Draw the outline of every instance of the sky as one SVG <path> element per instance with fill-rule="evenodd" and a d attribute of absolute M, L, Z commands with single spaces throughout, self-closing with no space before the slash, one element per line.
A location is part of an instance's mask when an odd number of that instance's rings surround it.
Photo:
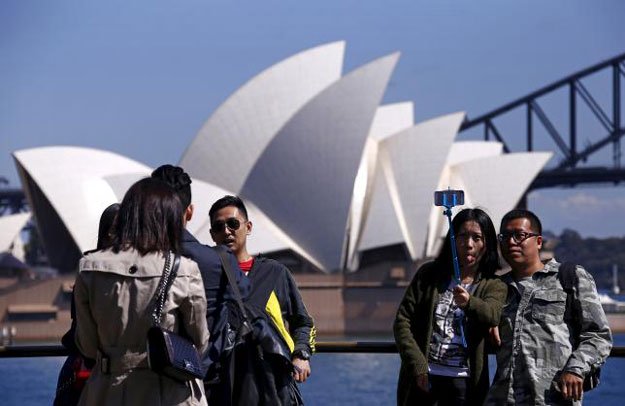
<path fill-rule="evenodd" d="M 569 0 L 512 0 L 362 1 L 319 0 L 314 2 L 283 1 L 143 0 L 126 1 L 42 0 L 2 0 L 0 7 L 0 174 L 14 187 L 20 185 L 11 154 L 15 150 L 52 145 L 74 145 L 110 150 L 154 167 L 164 163 L 177 163 L 203 123 L 228 96 L 264 69 L 302 50 L 337 40 L 346 40 L 345 72 L 397 50 L 402 54 L 384 97 L 384 103 L 413 101 L 416 122 L 457 111 L 465 111 L 469 117 L 476 117 L 579 70 L 625 52 L 625 2 L 618 0 L 587 1 Z M 545 229 L 558 233 L 565 228 L 577 229 L 583 236 L 625 236 L 625 185 L 538 190 L 529 194 L 529 207 L 542 217 Z M 587 85 L 602 90 L 601 78 Z"/>

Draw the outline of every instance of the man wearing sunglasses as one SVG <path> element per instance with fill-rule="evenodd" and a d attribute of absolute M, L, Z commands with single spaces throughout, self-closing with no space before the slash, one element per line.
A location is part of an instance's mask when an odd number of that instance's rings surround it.
<path fill-rule="evenodd" d="M 222 271 L 222 267 L 219 255 L 215 248 L 200 243 L 186 228 L 183 232 L 181 248 L 183 255 L 197 262 L 202 276 L 207 302 L 207 317 L 209 333 L 213 334 L 219 311 L 227 300 L 234 301 L 234 295 L 225 275 Z M 175 190 L 185 210 L 184 217 L 184 225 L 192 219 L 194 208 L 192 202 L 191 185 L 192 181 L 188 174 L 180 167 L 167 164 L 159 167 L 152 172 L 151 177 L 162 180 Z M 244 298 L 248 295 L 250 288 L 250 283 L 239 268 L 238 263 L 232 253 L 227 253 L 230 260 L 230 265 L 234 273 L 241 294 Z"/>
<path fill-rule="evenodd" d="M 497 352 L 497 370 L 486 403 L 494 405 L 509 404 L 581 404 L 584 378 L 603 364 L 610 352 L 612 344 L 611 334 L 592 276 L 580 266 L 571 267 L 571 273 L 577 277 L 574 299 L 582 307 L 571 318 L 567 308 L 567 293 L 562 286 L 564 267 L 553 259 L 543 263 L 539 257 L 543 242 L 541 222 L 535 214 L 527 210 L 512 210 L 504 216 L 501 222 L 499 238 L 502 255 L 511 268 L 511 272 L 502 277 L 508 285 L 508 298 L 502 312 L 500 325 L 494 336 L 500 347 Z M 573 333 L 580 325 L 578 333 Z"/>
<path fill-rule="evenodd" d="M 292 361 L 294 368 L 293 378 L 298 382 L 304 382 L 311 373 L 309 360 L 314 349 L 316 331 L 312 319 L 309 315 L 290 271 L 283 265 L 276 261 L 260 256 L 253 257 L 247 251 L 247 237 L 252 233 L 252 223 L 248 218 L 247 210 L 241 199 L 235 196 L 225 196 L 214 203 L 209 211 L 211 226 L 210 233 L 215 243 L 228 246 L 236 256 L 240 267 L 252 283 L 248 301 L 258 307 L 264 309 L 292 353 Z"/>

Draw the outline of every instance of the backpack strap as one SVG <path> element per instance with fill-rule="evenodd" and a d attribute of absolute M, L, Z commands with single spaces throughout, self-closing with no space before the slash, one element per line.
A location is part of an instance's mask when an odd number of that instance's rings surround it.
<path fill-rule="evenodd" d="M 242 297 L 239 289 L 234 275 L 224 248 L 220 246 L 216 246 L 215 248 L 219 255 L 222 266 L 227 277 L 229 283 L 232 288 L 237 303 L 241 314 L 242 319 L 243 330 L 245 334 L 250 328 L 249 325 L 249 320 L 248 313 L 245 308 L 243 304 Z"/>
<path fill-rule="evenodd" d="M 565 262 L 560 265 L 558 273 L 558 278 L 564 290 L 567 294 L 566 305 L 564 317 L 564 320 L 571 322 L 574 336 L 578 340 L 582 327 L 582 307 L 578 295 L 579 279 L 576 270 L 576 264 L 569 262 Z"/>

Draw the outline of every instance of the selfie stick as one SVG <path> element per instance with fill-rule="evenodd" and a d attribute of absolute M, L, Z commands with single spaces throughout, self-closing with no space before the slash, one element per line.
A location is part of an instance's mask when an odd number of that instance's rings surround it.
<path fill-rule="evenodd" d="M 458 285 L 461 285 L 461 280 L 459 263 L 458 259 L 454 232 L 451 219 L 452 211 L 451 209 L 455 206 L 463 203 L 457 201 L 457 194 L 451 194 L 443 193 L 441 205 L 445 208 L 444 215 L 447 216 L 449 228 L 449 232 L 454 270 L 454 277 Z M 465 337 L 463 323 L 461 322 L 459 326 L 463 346 L 467 349 L 467 345 Z"/>
<path fill-rule="evenodd" d="M 447 221 L 449 225 L 449 238 L 451 245 L 451 255 L 453 259 L 454 265 L 454 278 L 456 279 L 456 283 L 460 286 L 460 265 L 458 262 L 458 253 L 456 250 L 456 237 L 454 234 L 454 229 L 451 224 L 451 208 L 458 205 L 458 202 L 455 195 L 444 194 L 442 197 L 443 199 L 442 204 L 445 208 L 444 215 L 447 216 Z"/>

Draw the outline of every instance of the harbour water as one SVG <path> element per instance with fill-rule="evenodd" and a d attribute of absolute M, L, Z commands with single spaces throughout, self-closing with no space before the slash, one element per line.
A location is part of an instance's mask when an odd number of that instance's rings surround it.
<path fill-rule="evenodd" d="M 313 373 L 308 382 L 300 386 L 307 405 L 365 405 L 378 406 L 394 405 L 397 376 L 400 362 L 398 354 L 315 354 L 312 363 Z M 0 359 L 0 404 L 29 406 L 50 405 L 54 396 L 57 375 L 64 358 L 59 357 L 47 357 L 43 358 L 22 358 Z M 610 358 L 602 370 L 601 384 L 597 389 L 586 394 L 584 398 L 584 405 L 622 405 L 625 394 L 625 358 Z M 625 334 L 617 334 L 615 338 L 615 345 L 625 346 Z"/>

